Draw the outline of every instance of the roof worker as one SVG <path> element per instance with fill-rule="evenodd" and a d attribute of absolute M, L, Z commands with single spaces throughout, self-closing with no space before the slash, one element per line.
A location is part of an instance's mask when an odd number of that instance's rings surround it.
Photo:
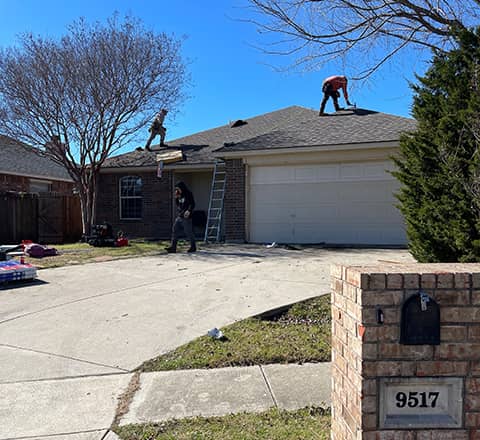
<path fill-rule="evenodd" d="M 145 146 L 145 150 L 152 151 L 150 145 L 154 138 L 158 135 L 160 135 L 160 146 L 164 146 L 164 142 L 166 134 L 166 129 L 163 125 L 164 119 L 168 112 L 166 109 L 161 109 L 161 111 L 157 113 L 154 120 L 149 128 L 150 136 Z"/>
<path fill-rule="evenodd" d="M 338 75 L 336 76 L 331 76 L 325 79 L 322 84 L 322 91 L 324 94 L 322 102 L 320 107 L 319 116 L 325 116 L 326 114 L 324 112 L 327 101 L 331 97 L 334 103 L 335 111 L 343 110 L 343 108 L 339 107 L 338 100 L 340 96 L 339 89 L 342 89 L 344 97 L 348 106 L 351 106 L 351 103 L 349 102 L 347 89 L 348 79 L 344 76 Z"/>

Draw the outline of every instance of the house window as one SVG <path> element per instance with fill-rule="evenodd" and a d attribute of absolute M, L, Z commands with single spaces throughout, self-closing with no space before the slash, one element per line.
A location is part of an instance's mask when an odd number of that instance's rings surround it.
<path fill-rule="evenodd" d="M 29 192 L 34 193 L 46 193 L 51 192 L 52 184 L 48 181 L 44 181 L 40 180 L 30 179 L 29 186 Z"/>
<path fill-rule="evenodd" d="M 120 179 L 120 218 L 126 220 L 137 220 L 142 218 L 142 207 L 143 203 L 142 188 L 142 178 L 135 176 L 127 176 Z"/>

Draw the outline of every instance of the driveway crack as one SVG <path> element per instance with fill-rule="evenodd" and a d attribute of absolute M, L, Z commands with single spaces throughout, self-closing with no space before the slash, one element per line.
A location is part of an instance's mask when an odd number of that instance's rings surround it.
<path fill-rule="evenodd" d="M 110 368 L 116 370 L 120 373 L 127 373 L 131 371 L 117 366 L 113 366 L 96 362 L 64 355 L 38 350 L 33 349 L 24 347 L 17 346 L 9 344 L 0 343 L 0 347 L 4 347 L 13 349 L 18 350 L 55 357 L 69 360 L 77 362 L 85 363 L 91 365 L 98 366 L 106 368 Z M 106 374 L 112 374 L 111 372 Z"/>
<path fill-rule="evenodd" d="M 266 385 L 271 397 L 275 407 L 278 408 L 278 403 L 276 399 L 271 385 L 263 369 L 262 365 L 259 365 L 260 370 L 264 379 Z"/>

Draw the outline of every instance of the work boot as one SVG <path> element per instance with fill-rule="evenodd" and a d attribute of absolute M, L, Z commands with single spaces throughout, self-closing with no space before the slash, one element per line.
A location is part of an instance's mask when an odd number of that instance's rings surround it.
<path fill-rule="evenodd" d="M 177 243 L 177 241 L 176 240 L 172 240 L 172 242 L 170 246 L 164 249 L 168 252 L 166 253 L 176 253 Z"/>

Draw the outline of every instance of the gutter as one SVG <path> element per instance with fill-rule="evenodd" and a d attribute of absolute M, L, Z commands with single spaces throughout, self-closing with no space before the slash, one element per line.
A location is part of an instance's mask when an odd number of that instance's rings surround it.
<path fill-rule="evenodd" d="M 100 169 L 100 173 L 117 173 L 140 172 L 157 172 L 157 167 L 149 165 L 150 166 L 143 166 L 107 167 L 103 167 Z M 164 166 L 163 170 L 170 170 L 179 171 L 183 170 L 202 171 L 211 171 L 214 167 L 214 163 L 192 164 L 186 163 L 182 165 L 181 163 L 176 163 L 174 164 L 168 164 Z"/>
<path fill-rule="evenodd" d="M 385 148 L 394 148 L 399 146 L 399 140 L 391 140 L 387 141 L 381 141 L 373 143 L 362 143 L 322 145 L 314 146 L 298 146 L 274 148 L 252 150 L 252 149 L 236 151 L 214 151 L 213 154 L 215 157 L 228 158 L 241 158 L 249 156 L 267 156 L 283 154 L 308 153 L 313 152 L 341 151 L 346 150 L 376 149 Z"/>

